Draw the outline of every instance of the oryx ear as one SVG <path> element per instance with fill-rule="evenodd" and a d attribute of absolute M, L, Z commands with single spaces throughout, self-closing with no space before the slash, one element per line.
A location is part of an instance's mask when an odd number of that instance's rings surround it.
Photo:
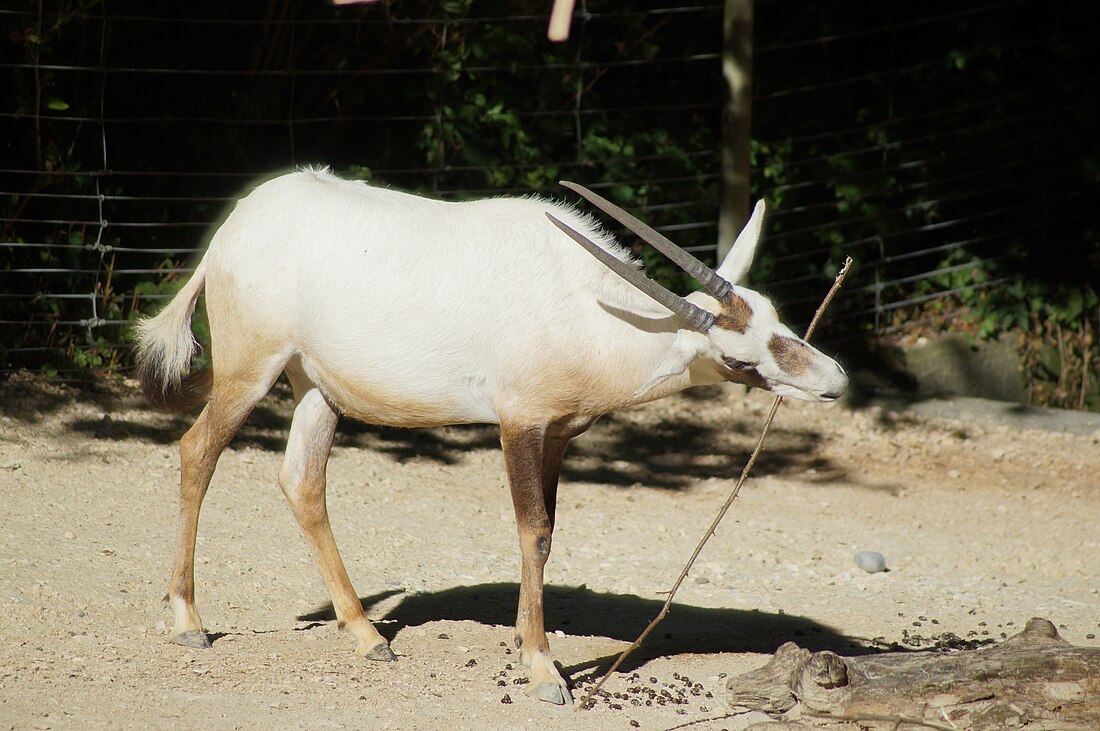
<path fill-rule="evenodd" d="M 708 340 L 706 336 L 696 331 L 681 329 L 677 334 L 675 340 L 644 384 L 634 392 L 633 397 L 638 398 L 643 397 L 660 384 L 670 378 L 684 373 L 697 358 L 706 353 Z"/>
<path fill-rule="evenodd" d="M 765 202 L 762 198 L 756 205 L 748 221 L 734 243 L 724 260 L 718 268 L 716 273 L 729 282 L 735 284 L 742 284 L 751 266 L 756 248 L 762 233 L 765 213 Z"/>

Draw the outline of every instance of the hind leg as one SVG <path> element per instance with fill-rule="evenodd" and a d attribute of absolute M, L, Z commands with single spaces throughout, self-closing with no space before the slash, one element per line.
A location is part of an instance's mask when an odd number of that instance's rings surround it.
<path fill-rule="evenodd" d="M 283 465 L 279 477 L 280 486 L 308 543 L 330 595 L 339 626 L 352 634 L 357 642 L 356 653 L 374 660 L 391 661 L 396 659 L 388 644 L 367 618 L 347 573 L 332 532 L 326 506 L 326 469 L 337 422 L 339 417 L 318 389 L 308 387 L 293 369 L 288 370 L 298 403 L 295 410 Z"/>
<path fill-rule="evenodd" d="M 266 364 L 251 362 L 246 378 L 223 375 L 224 371 L 215 370 L 211 397 L 195 423 L 180 440 L 181 480 L 177 547 L 172 575 L 166 599 L 174 620 L 170 642 L 191 647 L 207 649 L 210 645 L 195 603 L 194 558 L 200 509 L 218 460 L 253 408 L 274 382 L 282 364 L 274 360 Z M 254 373 L 266 374 L 257 380 Z"/>

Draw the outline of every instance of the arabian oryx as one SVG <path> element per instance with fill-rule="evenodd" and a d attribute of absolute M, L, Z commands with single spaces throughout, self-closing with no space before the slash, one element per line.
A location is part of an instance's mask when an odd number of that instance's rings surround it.
<path fill-rule="evenodd" d="M 639 265 L 593 218 L 559 202 L 532 197 L 443 202 L 340 179 L 326 169 L 305 169 L 263 183 L 239 202 L 215 234 L 189 282 L 161 313 L 138 324 L 138 358 L 142 388 L 154 405 L 173 411 L 204 407 L 181 441 L 181 488 L 178 545 L 167 600 L 174 617 L 172 641 L 191 647 L 210 647 L 194 600 L 194 555 L 200 506 L 220 454 L 282 372 L 289 378 L 296 404 L 279 482 L 328 586 L 338 623 L 355 637 L 357 653 L 373 660 L 395 660 L 393 652 L 365 615 L 335 544 L 326 507 L 326 467 L 339 414 L 381 426 L 420 427 L 469 423 L 498 423 L 519 534 L 521 578 L 515 640 L 531 676 L 530 695 L 552 703 L 573 702 L 568 686 L 552 660 L 543 619 L 543 573 L 551 548 L 559 473 L 566 445 L 608 411 L 669 396 L 690 386 L 729 381 L 807 400 L 830 401 L 845 393 L 848 379 L 841 367 L 783 326 L 767 297 L 741 286 L 761 233 L 764 206 L 761 202 L 718 270 L 710 269 L 645 225 L 579 185 L 564 184 L 628 226 L 701 282 L 705 290 L 680 298 L 644 276 Z M 185 375 L 197 346 L 189 327 L 196 301 L 205 288 L 212 367 Z"/>

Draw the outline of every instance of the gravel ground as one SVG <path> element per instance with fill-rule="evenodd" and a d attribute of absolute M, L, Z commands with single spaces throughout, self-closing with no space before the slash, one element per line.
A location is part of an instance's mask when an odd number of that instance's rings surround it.
<path fill-rule="evenodd" d="M 518 579 L 518 547 L 496 430 L 485 427 L 398 431 L 343 424 L 329 469 L 329 504 L 338 541 L 359 594 L 400 659 L 382 665 L 354 657 L 352 640 L 335 628 L 324 587 L 275 482 L 290 413 L 285 397 L 267 399 L 222 459 L 205 504 L 197 552 L 198 603 L 215 643 L 207 651 L 166 644 L 170 617 L 162 605 L 173 550 L 178 462 L 175 443 L 190 420 L 154 414 L 128 391 L 82 393 L 21 379 L 0 386 L 0 728 L 143 729 L 325 728 L 572 729 L 688 728 L 698 731 L 744 726 L 725 704 L 725 678 L 760 665 L 784 641 L 843 653 L 1001 638 L 1033 616 L 1047 617 L 1074 644 L 1100 647 L 1100 432 L 1074 434 L 873 408 L 785 402 L 753 476 L 679 593 L 671 613 L 591 710 L 576 712 L 533 701 L 524 694 L 524 670 L 509 647 Z M 645 626 L 735 481 L 771 403 L 769 395 L 728 387 L 704 389 L 608 417 L 573 444 L 563 475 L 557 531 L 547 577 L 547 622 L 556 659 L 583 690 Z M 854 564 L 857 550 L 881 551 L 889 570 L 869 575 Z"/>

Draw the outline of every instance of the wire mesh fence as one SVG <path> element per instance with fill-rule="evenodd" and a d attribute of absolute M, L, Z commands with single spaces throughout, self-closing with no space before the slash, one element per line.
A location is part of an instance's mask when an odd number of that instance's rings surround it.
<path fill-rule="evenodd" d="M 128 371 L 128 325 L 174 291 L 226 207 L 257 180 L 299 165 L 328 164 L 344 175 L 444 198 L 535 193 L 562 197 L 555 181 L 571 178 L 601 191 L 691 250 L 714 256 L 720 191 L 722 4 L 622 8 L 613 3 L 579 2 L 570 43 L 552 46 L 544 41 L 549 3 L 407 3 L 333 8 L 317 0 L 283 0 L 262 6 L 215 1 L 156 4 L 70 0 L 0 10 L 7 32 L 0 67 L 17 82 L 0 111 L 6 144 L 1 173 L 0 372 L 33 367 L 67 379 L 92 371 Z M 1057 278 L 1075 267 L 1058 257 L 1095 233 L 1096 177 L 1087 169 L 1097 116 L 1095 24 L 1083 3 L 1018 0 L 976 5 L 883 3 L 857 16 L 844 2 L 807 8 L 790 0 L 757 0 L 753 186 L 774 211 L 757 275 L 792 320 L 806 319 L 844 253 L 859 262 L 832 320 L 833 339 L 905 331 L 950 314 L 931 305 L 1008 282 L 1020 268 L 1038 265 Z M 661 260 L 642 252 L 655 276 L 673 277 Z"/>

